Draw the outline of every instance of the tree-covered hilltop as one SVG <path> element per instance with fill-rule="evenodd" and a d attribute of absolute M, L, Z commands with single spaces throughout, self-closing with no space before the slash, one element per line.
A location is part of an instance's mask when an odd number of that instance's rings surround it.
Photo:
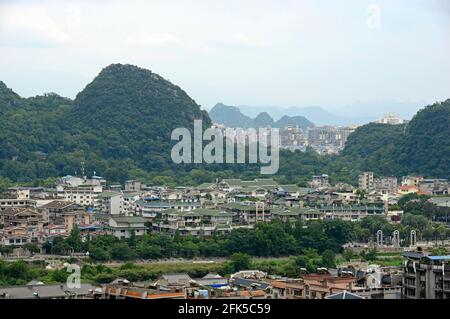
<path fill-rule="evenodd" d="M 90 167 L 108 175 L 126 174 L 126 169 L 134 166 L 145 171 L 158 171 L 174 168 L 170 156 L 172 131 L 177 128 L 193 128 L 194 120 L 203 120 L 204 127 L 209 127 L 211 123 L 206 111 L 201 111 L 199 105 L 180 88 L 151 71 L 129 65 L 114 64 L 106 68 L 81 92 L 77 96 L 67 121 L 73 132 L 73 139 L 79 142 L 77 146 L 73 151 L 94 152 L 99 159 L 106 159 L 112 162 L 122 162 L 122 165 L 113 165 L 116 167 Z M 91 161 L 88 156 L 86 162 Z"/>
<path fill-rule="evenodd" d="M 253 125 L 255 128 L 262 127 L 267 127 L 269 126 L 274 127 L 275 123 L 273 119 L 270 117 L 268 113 L 264 112 L 263 112 L 259 114 L 258 114 L 256 118 L 253 121 Z"/>
<path fill-rule="evenodd" d="M 85 173 L 91 176 L 94 171 L 111 182 L 122 182 L 127 179 L 140 179 L 149 184 L 188 185 L 211 182 L 218 178 L 237 178 L 250 179 L 260 176 L 260 164 L 174 164 L 170 158 L 171 146 L 176 142 L 169 139 L 172 129 L 179 127 L 192 128 L 194 119 L 202 119 L 205 127 L 211 125 L 209 117 L 182 89 L 150 71 L 129 65 L 114 64 L 105 68 L 73 101 L 53 93 L 24 99 L 0 82 L 0 191 L 14 184 L 36 184 L 52 185 L 52 178 L 67 174 L 81 174 L 81 162 L 85 162 Z M 357 184 L 358 173 L 369 169 L 380 175 L 391 175 L 400 176 L 411 173 L 421 174 L 433 177 L 450 177 L 450 114 L 450 100 L 427 107 L 418 113 L 408 125 L 394 125 L 369 124 L 361 127 L 351 134 L 342 155 L 320 156 L 311 149 L 293 152 L 280 150 L 280 169 L 274 178 L 283 183 L 293 183 L 304 185 L 314 175 L 325 173 L 330 175 L 331 182 L 344 182 Z M 274 123 L 290 121 L 294 118 L 283 118 Z"/>
<path fill-rule="evenodd" d="M 253 123 L 253 119 L 241 113 L 238 107 L 224 105 L 223 103 L 218 103 L 209 111 L 209 115 L 212 121 L 216 123 L 222 124 L 228 127 L 234 127 L 247 128 L 252 127 Z"/>
<path fill-rule="evenodd" d="M 14 181 L 25 182 L 59 175 L 80 173 L 80 164 L 83 160 L 86 164 L 86 172 L 92 174 L 94 170 L 115 181 L 123 181 L 132 173 L 174 170 L 174 165 L 170 159 L 171 141 L 171 133 L 173 129 L 180 127 L 192 128 L 195 119 L 202 119 L 205 127 L 212 125 L 208 116 L 182 89 L 150 71 L 130 65 L 113 64 L 107 67 L 78 95 L 74 101 L 52 94 L 30 98 L 22 98 L 1 83 L 0 91 L 0 175 Z"/>
<path fill-rule="evenodd" d="M 343 150 L 342 155 L 352 161 L 357 161 L 361 163 L 361 168 L 366 171 L 373 171 L 378 174 L 389 175 L 398 175 L 396 174 L 405 170 L 399 166 L 396 160 L 393 156 L 397 146 L 400 144 L 403 137 L 404 125 L 396 125 L 371 123 L 355 129 L 357 130 L 348 137 L 345 149 Z"/>
<path fill-rule="evenodd" d="M 359 127 L 354 133 L 349 136 L 343 155 L 348 158 L 360 161 L 363 169 L 373 171 L 378 174 L 399 176 L 412 173 L 438 177 L 450 178 L 450 99 L 443 102 L 434 104 L 426 107 L 417 113 L 407 125 L 370 124 Z"/>
<path fill-rule="evenodd" d="M 315 126 L 314 125 L 314 124 L 306 118 L 303 116 L 289 116 L 285 115 L 277 121 L 276 120 L 275 126 L 281 129 L 289 125 L 295 126 L 299 126 L 301 128 L 305 130 L 309 127 Z"/>
<path fill-rule="evenodd" d="M 450 177 L 450 98 L 445 101 L 434 104 L 423 109 L 418 112 L 407 126 L 405 130 L 404 139 L 400 145 L 396 150 L 396 156 L 400 165 L 404 166 L 409 171 L 428 174 L 432 176 L 437 176 Z"/>

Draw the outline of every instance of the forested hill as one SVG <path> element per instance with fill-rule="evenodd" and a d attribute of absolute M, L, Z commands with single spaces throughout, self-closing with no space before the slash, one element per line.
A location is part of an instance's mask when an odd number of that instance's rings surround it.
<path fill-rule="evenodd" d="M 403 174 L 413 173 L 437 177 L 450 177 L 450 100 L 428 106 L 418 112 L 408 124 L 404 125 L 370 124 L 359 127 L 354 133 L 349 136 L 343 155 L 362 161 L 363 169 L 372 170 L 379 174 L 399 176 Z"/>
<path fill-rule="evenodd" d="M 237 177 L 245 179 L 259 177 L 260 165 L 233 164 L 225 165 L 212 164 L 175 165 L 170 158 L 171 144 L 170 136 L 173 129 L 179 127 L 192 128 L 194 119 L 203 119 L 205 127 L 211 125 L 210 117 L 182 89 L 150 71 L 129 65 L 114 64 L 107 67 L 72 100 L 51 93 L 30 98 L 22 98 L 0 81 L 0 190 L 15 183 L 53 186 L 51 178 L 68 174 L 81 174 L 80 162 L 84 162 L 86 175 L 92 175 L 94 171 L 111 182 L 122 182 L 127 179 L 141 179 L 147 183 L 173 185 L 186 185 L 213 181 L 218 177 L 226 178 Z M 450 100 L 427 107 L 418 113 L 409 124 L 396 126 L 377 124 L 370 124 L 361 127 L 351 134 L 343 154 L 339 156 L 321 156 L 310 149 L 303 153 L 281 150 L 280 155 L 280 170 L 275 178 L 284 183 L 296 183 L 303 186 L 314 175 L 325 173 L 329 174 L 332 182 L 347 182 L 356 184 L 358 175 L 361 171 L 372 170 L 378 175 L 391 175 L 400 176 L 413 173 L 434 177 L 450 177 Z M 264 125 L 271 120 L 264 114 L 257 119 Z M 283 118 L 278 121 L 289 122 L 293 118 Z"/>
<path fill-rule="evenodd" d="M 171 143 L 170 138 L 172 130 L 178 127 L 192 128 L 194 119 L 202 119 L 205 126 L 210 126 L 211 122 L 206 112 L 200 110 L 200 106 L 180 88 L 151 71 L 129 65 L 113 64 L 103 69 L 97 77 L 72 101 L 54 94 L 48 94 L 31 98 L 22 98 L 0 82 L 0 176 L 23 182 L 66 174 L 80 173 L 80 161 L 86 162 L 86 171 L 91 174 L 95 171 L 116 181 L 123 181 L 133 172 L 138 176 L 138 172 L 172 170 L 170 156 Z"/>

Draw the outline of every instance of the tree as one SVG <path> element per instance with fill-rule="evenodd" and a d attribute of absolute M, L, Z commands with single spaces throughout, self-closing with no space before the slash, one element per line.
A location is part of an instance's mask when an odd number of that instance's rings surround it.
<path fill-rule="evenodd" d="M 249 255 L 242 253 L 235 253 L 231 255 L 231 256 L 225 267 L 230 273 L 232 273 L 251 268 L 251 258 Z"/>
<path fill-rule="evenodd" d="M 322 266 L 328 268 L 334 268 L 336 267 L 335 254 L 334 252 L 330 250 L 327 250 L 323 252 L 322 257 Z"/>
<path fill-rule="evenodd" d="M 378 254 L 378 252 L 376 248 L 372 248 L 367 251 L 365 250 L 361 251 L 360 255 L 362 259 L 366 260 L 367 261 L 373 261 L 377 260 Z"/>
<path fill-rule="evenodd" d="M 346 261 L 350 261 L 350 260 L 355 258 L 357 255 L 353 250 L 349 249 L 345 249 L 342 254 L 342 256 Z"/>
<path fill-rule="evenodd" d="M 322 258 L 315 249 L 307 248 L 309 249 L 305 249 L 304 254 L 296 258 L 294 263 L 296 268 L 299 273 L 302 269 L 306 269 L 306 271 L 310 273 L 314 273 L 316 272 L 318 267 L 321 267 L 322 262 Z"/>
<path fill-rule="evenodd" d="M 94 246 L 90 246 L 89 251 L 89 256 L 92 260 L 99 261 L 107 261 L 111 259 L 111 257 L 109 251 L 103 248 Z"/>
<path fill-rule="evenodd" d="M 0 252 L 3 256 L 4 253 L 4 255 L 8 255 L 12 253 L 14 249 L 14 246 L 2 246 L 4 245 L 0 246 Z"/>
<path fill-rule="evenodd" d="M 31 253 L 39 253 L 40 251 L 40 250 L 36 243 L 33 243 L 29 242 L 25 244 L 24 244 L 23 248 L 30 252 Z"/>
<path fill-rule="evenodd" d="M 129 240 L 128 238 L 128 243 L 131 248 L 135 248 L 136 246 L 137 241 L 136 234 L 134 230 L 132 230 L 130 236 Z"/>
<path fill-rule="evenodd" d="M 446 228 L 445 225 L 441 224 L 440 224 L 436 226 L 436 231 L 442 241 L 442 246 L 446 245 L 444 244 L 446 232 Z"/>
<path fill-rule="evenodd" d="M 77 225 L 74 225 L 73 229 L 72 229 L 70 234 L 66 241 L 67 241 L 67 245 L 75 252 L 80 252 L 82 248 L 82 244 L 81 235 L 80 231 Z"/>
<path fill-rule="evenodd" d="M 402 225 L 409 226 L 414 229 L 422 231 L 427 227 L 429 223 L 428 219 L 424 216 L 420 215 L 416 215 L 409 213 L 405 213 L 401 221 Z"/>
<path fill-rule="evenodd" d="M 54 254 L 61 255 L 65 255 L 70 249 L 71 248 L 65 240 L 61 237 L 55 237 L 53 240 L 52 244 L 51 253 Z"/>
<path fill-rule="evenodd" d="M 157 245 L 153 245 L 145 242 L 140 242 L 137 246 L 136 251 L 139 257 L 145 259 L 155 259 L 163 257 L 161 249 L 161 247 Z"/>
<path fill-rule="evenodd" d="M 135 252 L 131 248 L 126 242 L 117 242 L 116 244 L 115 242 L 111 248 L 111 256 L 113 259 L 120 260 L 131 260 L 135 258 L 136 256 Z"/>
<path fill-rule="evenodd" d="M 438 246 L 440 247 L 436 247 L 432 248 L 431 253 L 433 255 L 438 256 L 447 255 L 448 253 L 448 252 L 447 248 L 443 246 Z"/>

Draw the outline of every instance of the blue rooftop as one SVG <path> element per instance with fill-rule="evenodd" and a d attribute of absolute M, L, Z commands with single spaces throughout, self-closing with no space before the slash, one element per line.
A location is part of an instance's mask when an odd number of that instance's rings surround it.
<path fill-rule="evenodd" d="M 446 255 L 442 256 L 429 256 L 425 257 L 433 261 L 446 260 L 450 260 L 450 255 Z"/>

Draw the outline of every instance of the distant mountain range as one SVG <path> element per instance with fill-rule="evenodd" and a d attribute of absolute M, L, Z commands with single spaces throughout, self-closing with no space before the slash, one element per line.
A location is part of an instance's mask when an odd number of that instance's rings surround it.
<path fill-rule="evenodd" d="M 252 117 L 255 116 L 261 112 L 264 112 L 275 118 L 279 118 L 281 116 L 302 116 L 319 126 L 328 125 L 341 125 L 364 124 L 377 119 L 377 117 L 370 117 L 350 118 L 338 116 L 331 113 L 319 106 L 301 107 L 289 107 L 267 106 L 239 106 L 238 109 L 246 116 Z"/>
<path fill-rule="evenodd" d="M 228 127 L 238 127 L 245 128 L 254 127 L 256 128 L 269 126 L 277 128 L 282 128 L 288 125 L 294 125 L 304 129 L 315 125 L 304 116 L 293 116 L 283 115 L 277 122 L 266 112 L 257 113 L 253 118 L 242 113 L 238 107 L 225 105 L 222 103 L 218 103 L 210 110 L 209 115 L 213 122 L 222 124 Z"/>
<path fill-rule="evenodd" d="M 319 106 L 296 107 L 296 106 L 287 107 L 277 106 L 237 106 L 244 116 L 253 117 L 264 111 L 276 120 L 280 118 L 284 115 L 291 116 L 303 116 L 314 123 L 319 126 L 328 125 L 359 125 L 366 124 L 381 118 L 386 114 L 392 112 L 405 119 L 411 119 L 417 111 L 427 104 L 425 101 L 417 102 L 379 101 L 381 102 L 359 102 L 344 106 L 338 106 L 326 108 Z"/>

